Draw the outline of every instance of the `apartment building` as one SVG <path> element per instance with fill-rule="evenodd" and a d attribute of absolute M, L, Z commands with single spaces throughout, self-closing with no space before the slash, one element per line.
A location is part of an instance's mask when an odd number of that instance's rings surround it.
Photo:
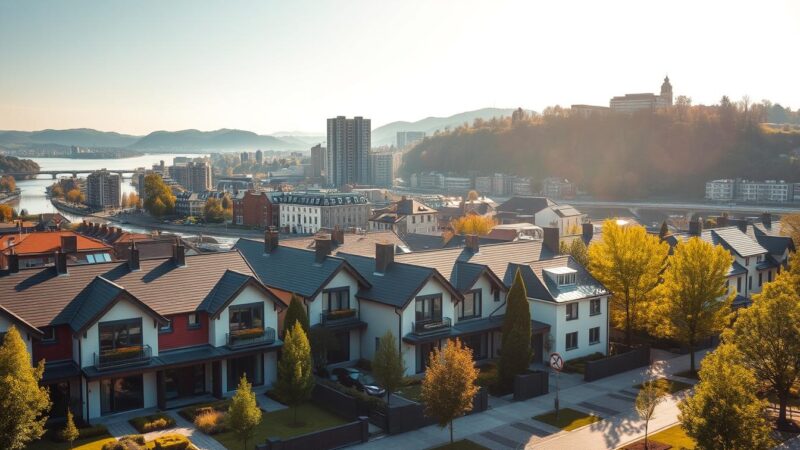
<path fill-rule="evenodd" d="M 370 153 L 370 159 L 372 179 L 372 184 L 381 187 L 390 187 L 394 186 L 394 182 L 397 177 L 397 174 L 402 162 L 402 153 L 398 152 L 386 151 L 384 152 L 378 152 Z"/>
<path fill-rule="evenodd" d="M 86 183 L 86 204 L 96 208 L 118 208 L 121 204 L 121 183 L 122 177 L 116 173 L 112 173 L 103 169 L 91 173 L 87 176 Z"/>
<path fill-rule="evenodd" d="M 367 228 L 370 215 L 370 204 L 365 196 L 351 193 L 329 192 L 318 192 L 298 193 L 292 192 L 274 196 L 272 201 L 279 205 L 279 226 L 283 231 L 295 234 L 314 234 L 321 228 Z"/>
<path fill-rule="evenodd" d="M 400 131 L 396 133 L 396 147 L 401 150 L 410 147 L 424 139 L 427 133 L 420 131 Z"/>
<path fill-rule="evenodd" d="M 269 192 L 250 190 L 245 191 L 239 191 L 233 198 L 233 216 L 232 220 L 234 224 L 254 227 L 265 228 L 272 226 L 279 226 L 280 222 L 279 217 L 279 207 L 273 199 L 273 197 L 282 194 L 278 192 Z"/>
<path fill-rule="evenodd" d="M 197 192 L 204 192 L 212 189 L 212 177 L 211 166 L 206 162 L 188 162 L 184 164 L 177 164 L 170 167 L 170 177 L 174 180 L 188 191 Z"/>
<path fill-rule="evenodd" d="M 355 117 L 349 120 L 343 116 L 327 119 L 327 147 L 326 152 L 327 162 L 326 167 L 327 183 L 332 186 L 337 187 L 348 185 L 370 184 L 369 152 L 371 147 L 371 121 L 362 117 Z"/>
<path fill-rule="evenodd" d="M 654 111 L 661 108 L 671 107 L 673 103 L 672 85 L 666 76 L 661 86 L 661 90 L 660 95 L 649 93 L 626 94 L 622 96 L 615 96 L 610 101 L 610 108 L 612 112 L 629 113 L 633 113 L 639 111 Z"/>
<path fill-rule="evenodd" d="M 720 179 L 710 181 L 706 183 L 705 192 L 705 199 L 713 201 L 737 201 L 755 203 L 767 202 L 768 203 L 784 203 L 793 201 L 797 201 L 795 195 L 797 183 L 788 183 L 783 180 L 775 180 L 753 181 L 741 179 Z"/>

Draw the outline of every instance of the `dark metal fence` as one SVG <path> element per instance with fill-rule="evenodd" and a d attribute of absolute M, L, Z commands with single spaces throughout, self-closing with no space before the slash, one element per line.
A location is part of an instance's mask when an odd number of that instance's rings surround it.
<path fill-rule="evenodd" d="M 323 450 L 335 449 L 350 445 L 367 442 L 369 437 L 368 424 L 367 418 L 362 416 L 355 421 L 339 426 L 286 439 L 274 438 L 269 438 L 262 444 L 255 445 L 256 450 L 304 450 L 308 449 Z"/>
<path fill-rule="evenodd" d="M 650 363 L 650 346 L 641 346 L 619 354 L 598 360 L 586 362 L 584 377 L 585 381 L 592 381 L 649 365 Z"/>
<path fill-rule="evenodd" d="M 514 381 L 514 393 L 513 397 L 514 401 L 520 401 L 549 393 L 549 374 L 545 371 L 534 371 L 528 373 L 516 375 Z"/>

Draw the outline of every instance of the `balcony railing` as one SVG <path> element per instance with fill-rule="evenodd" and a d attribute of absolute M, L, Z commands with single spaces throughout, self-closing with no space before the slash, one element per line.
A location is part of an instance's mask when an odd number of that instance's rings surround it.
<path fill-rule="evenodd" d="M 416 322 L 412 322 L 412 329 L 414 334 L 423 334 L 436 333 L 446 331 L 451 328 L 451 318 L 447 317 L 444 317 L 440 319 L 430 319 Z"/>
<path fill-rule="evenodd" d="M 268 327 L 266 328 L 253 328 L 233 331 L 229 333 L 226 333 L 226 345 L 228 348 L 235 349 L 252 346 L 261 345 L 266 345 L 274 343 L 276 339 L 276 331 L 272 328 Z"/>
<path fill-rule="evenodd" d="M 358 311 L 355 309 L 341 309 L 337 310 L 323 311 L 320 315 L 320 322 L 323 326 L 328 325 L 333 325 L 342 321 L 358 319 Z"/>
<path fill-rule="evenodd" d="M 141 345 L 104 350 L 94 354 L 94 364 L 97 370 L 104 370 L 129 366 L 140 365 L 149 363 L 152 357 L 152 351 L 150 345 Z"/>

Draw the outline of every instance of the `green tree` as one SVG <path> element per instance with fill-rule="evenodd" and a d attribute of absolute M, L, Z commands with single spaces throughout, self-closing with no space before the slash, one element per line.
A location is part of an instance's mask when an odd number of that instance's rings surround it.
<path fill-rule="evenodd" d="M 560 249 L 559 253 L 563 255 L 570 255 L 579 263 L 585 267 L 588 267 L 589 260 L 588 257 L 588 250 L 586 245 L 580 237 L 576 237 L 568 245 L 564 240 L 559 243 Z"/>
<path fill-rule="evenodd" d="M 173 213 L 176 199 L 168 185 L 163 180 L 159 174 L 150 174 L 145 177 L 144 186 L 144 208 L 152 215 L 158 217 Z"/>
<path fill-rule="evenodd" d="M 375 379 L 387 390 L 387 406 L 390 402 L 391 394 L 401 387 L 406 368 L 396 340 L 391 331 L 387 331 L 381 338 L 371 366 Z"/>
<path fill-rule="evenodd" d="M 733 259 L 729 252 L 721 246 L 712 244 L 695 237 L 676 246 L 663 276 L 664 282 L 659 290 L 659 294 L 652 321 L 654 334 L 673 338 L 686 345 L 690 352 L 690 372 L 696 373 L 695 352 L 700 341 L 722 331 L 728 323 L 731 301 L 734 295 L 726 292 L 727 275 Z"/>
<path fill-rule="evenodd" d="M 51 404 L 47 389 L 38 385 L 44 371 L 44 359 L 35 366 L 31 366 L 30 355 L 20 334 L 13 325 L 7 331 L 0 347 L 0 413 L 0 448 L 12 450 L 25 448 L 28 443 L 41 437 L 44 433 L 44 427 Z"/>
<path fill-rule="evenodd" d="M 635 408 L 640 418 L 645 421 L 645 429 L 644 446 L 645 450 L 649 449 L 648 440 L 648 435 L 649 421 L 653 418 L 656 406 L 663 400 L 664 391 L 654 382 L 650 381 L 644 383 L 637 396 L 635 402 Z"/>
<path fill-rule="evenodd" d="M 659 284 L 661 275 L 670 247 L 657 237 L 648 234 L 643 226 L 619 226 L 615 220 L 605 220 L 603 225 L 602 240 L 592 243 L 589 247 L 589 267 L 591 274 L 612 292 L 611 303 L 611 317 L 613 325 L 619 329 L 624 329 L 626 334 L 625 343 L 631 346 L 633 329 L 644 328 L 648 303 L 653 292 Z"/>
<path fill-rule="evenodd" d="M 295 322 L 300 322 L 304 332 L 308 335 L 310 327 L 309 321 L 303 301 L 296 295 L 292 294 L 288 308 L 284 317 L 284 333 L 293 328 Z"/>
<path fill-rule="evenodd" d="M 262 421 L 262 412 L 257 403 L 255 395 L 252 390 L 252 387 L 244 374 L 240 380 L 237 391 L 232 398 L 228 411 L 225 417 L 226 425 L 229 429 L 233 431 L 242 439 L 243 445 L 243 449 L 247 449 L 247 441 L 252 437 L 256 426 Z"/>
<path fill-rule="evenodd" d="M 291 329 L 287 329 L 285 333 L 283 352 L 278 367 L 278 378 L 276 384 L 276 391 L 280 399 L 294 408 L 294 423 L 297 424 L 297 406 L 309 398 L 314 386 L 314 380 L 312 370 L 312 361 L 309 342 L 303 329 L 299 322 L 295 322 Z"/>
<path fill-rule="evenodd" d="M 756 396 L 759 384 L 754 373 L 742 364 L 742 356 L 733 345 L 723 344 L 703 359 L 699 373 L 700 382 L 695 386 L 694 394 L 679 405 L 680 412 L 679 419 L 686 433 L 695 440 L 700 449 L 744 450 L 770 448 L 772 444 L 766 409 L 766 402 Z"/>
<path fill-rule="evenodd" d="M 73 448 L 73 443 L 80 435 L 79 431 L 74 422 L 74 418 L 72 413 L 68 407 L 66 418 L 66 422 L 63 428 L 60 430 L 59 435 L 60 439 L 69 443 L 70 450 Z"/>
<path fill-rule="evenodd" d="M 791 278 L 785 271 L 772 282 L 766 284 L 762 293 L 754 296 L 753 305 L 740 311 L 733 328 L 724 334 L 726 342 L 732 342 L 743 355 L 743 364 L 751 370 L 757 378 L 767 385 L 780 401 L 779 424 L 787 425 L 786 410 L 791 388 L 800 378 L 800 298 L 791 283 Z"/>
<path fill-rule="evenodd" d="M 225 219 L 224 214 L 225 212 L 221 204 L 220 200 L 216 198 L 211 197 L 207 199 L 207 200 L 204 206 L 204 217 L 207 222 L 212 223 L 222 223 Z"/>
<path fill-rule="evenodd" d="M 506 390 L 511 388 L 515 375 L 523 373 L 528 369 L 532 357 L 531 344 L 531 316 L 525 286 L 520 271 L 517 271 L 506 301 L 506 312 L 503 319 L 501 345 L 501 354 L 498 366 L 498 384 L 501 389 Z"/>
<path fill-rule="evenodd" d="M 429 361 L 421 387 L 421 396 L 425 406 L 425 414 L 436 419 L 439 426 L 443 428 L 449 425 L 451 444 L 453 441 L 453 420 L 472 410 L 472 401 L 479 388 L 475 384 L 478 372 L 474 365 L 472 357 L 472 350 L 462 344 L 458 338 L 448 342 L 443 349 L 436 349 L 430 354 Z"/>

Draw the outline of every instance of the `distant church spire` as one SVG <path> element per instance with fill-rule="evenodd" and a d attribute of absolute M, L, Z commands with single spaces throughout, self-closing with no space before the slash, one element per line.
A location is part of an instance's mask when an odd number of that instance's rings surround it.
<path fill-rule="evenodd" d="M 666 99 L 668 104 L 672 107 L 673 101 L 673 97 L 672 86 L 669 80 L 669 76 L 665 76 L 664 82 L 662 83 L 660 96 L 665 99 Z"/>

